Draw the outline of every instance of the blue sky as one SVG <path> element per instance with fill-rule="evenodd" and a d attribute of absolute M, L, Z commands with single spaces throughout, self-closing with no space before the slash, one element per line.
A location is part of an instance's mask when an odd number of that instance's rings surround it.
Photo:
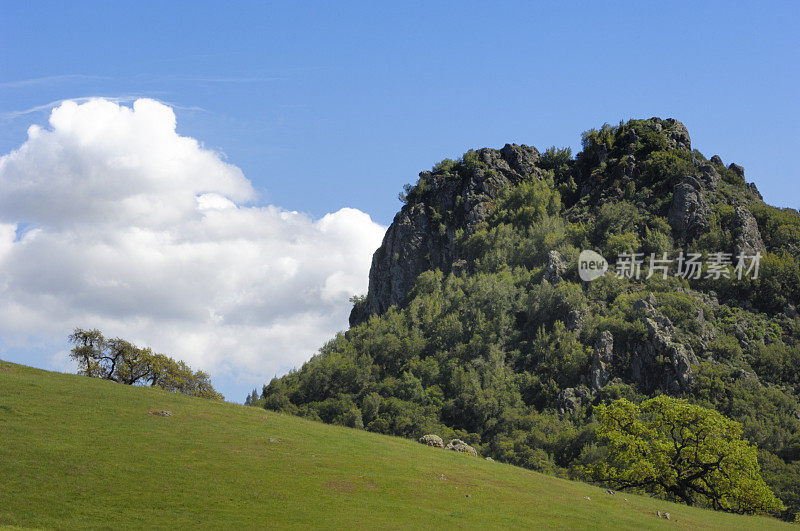
<path fill-rule="evenodd" d="M 673 116 L 687 124 L 697 148 L 743 165 L 771 203 L 800 207 L 800 187 L 790 160 L 800 142 L 800 106 L 796 101 L 800 77 L 800 4 L 793 2 L 746 3 L 724 2 L 535 3 L 531 2 L 191 2 L 114 2 L 31 2 L 3 3 L 0 12 L 0 111 L 5 117 L 0 128 L 0 151 L 19 146 L 29 123 L 44 120 L 46 113 L 29 113 L 10 120 L 8 115 L 67 98 L 91 96 L 150 96 L 176 105 L 179 131 L 225 152 L 258 188 L 264 201 L 318 215 L 345 206 L 357 207 L 387 225 L 399 205 L 396 196 L 402 185 L 445 156 L 455 156 L 470 148 L 517 142 L 544 148 L 552 144 L 578 146 L 580 131 L 631 117 Z"/>
<path fill-rule="evenodd" d="M 545 148 L 551 145 L 578 147 L 582 130 L 631 118 L 674 117 L 687 124 L 696 149 L 745 166 L 748 181 L 755 180 L 768 203 L 800 208 L 800 187 L 794 160 L 800 142 L 800 108 L 796 100 L 800 77 L 800 4 L 793 2 L 748 3 L 730 2 L 628 2 L 624 3 L 478 2 L 47 2 L 0 3 L 0 156 L 24 144 L 30 124 L 45 125 L 56 101 L 102 96 L 126 103 L 145 96 L 168 104 L 177 116 L 177 133 L 197 139 L 243 171 L 257 193 L 241 204 L 278 207 L 307 214 L 310 223 L 347 206 L 368 214 L 377 224 L 388 225 L 399 206 L 397 195 L 403 185 L 444 157 L 456 157 L 468 149 L 514 142 Z M 222 376 L 226 393 L 237 399 L 254 381 L 233 375 Z M 26 358 L 7 343 L 4 357 Z M 31 364 L 50 366 L 41 358 Z"/>

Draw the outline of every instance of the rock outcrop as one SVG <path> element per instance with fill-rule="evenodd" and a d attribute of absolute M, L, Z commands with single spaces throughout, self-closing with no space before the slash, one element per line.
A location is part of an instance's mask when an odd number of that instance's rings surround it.
<path fill-rule="evenodd" d="M 458 452 L 467 454 L 476 457 L 478 456 L 477 452 L 474 447 L 471 446 L 459 439 L 452 439 L 447 445 L 444 449 Z"/>
<path fill-rule="evenodd" d="M 562 255 L 557 250 L 550 250 L 548 257 L 548 261 L 545 269 L 543 278 L 549 282 L 549 283 L 554 285 L 558 283 L 562 280 L 562 275 L 567 271 L 567 264 Z"/>
<path fill-rule="evenodd" d="M 523 145 L 506 144 L 502 149 L 482 149 L 470 152 L 458 163 L 439 164 L 433 171 L 420 172 L 417 186 L 407 189 L 407 200 L 387 231 L 382 244 L 373 257 L 367 297 L 354 306 L 350 318 L 351 326 L 407 302 L 419 273 L 437 268 L 445 273 L 469 274 L 472 264 L 460 256 L 456 243 L 456 232 L 463 231 L 467 236 L 487 217 L 501 191 L 526 179 L 543 177 L 547 163 L 536 149 Z M 585 201 L 600 201 L 622 197 L 615 180 L 638 179 L 643 173 L 640 149 L 646 140 L 641 131 L 660 135 L 661 148 L 685 153 L 684 160 L 693 160 L 693 169 L 676 184 L 669 183 L 661 191 L 673 194 L 666 217 L 678 242 L 687 244 L 711 230 L 713 214 L 710 202 L 719 203 L 722 178 L 731 179 L 731 172 L 744 179 L 744 169 L 734 163 L 724 167 L 721 157 L 714 155 L 709 162 L 692 154 L 690 135 L 684 125 L 676 120 L 654 118 L 642 122 L 644 128 L 631 129 L 617 139 L 618 146 L 611 150 L 602 142 L 594 144 L 568 165 L 578 191 Z M 655 300 L 651 296 L 639 303 L 648 330 L 649 340 L 632 345 L 616 345 L 610 332 L 602 332 L 595 345 L 591 371 L 582 381 L 586 387 L 565 389 L 558 398 L 560 415 L 576 409 L 611 380 L 613 372 L 648 389 L 685 390 L 691 383 L 691 366 L 698 361 L 691 348 L 682 344 L 676 337 L 678 333 L 670 320 L 655 307 Z M 733 254 L 766 252 L 756 220 L 744 205 L 735 203 L 735 214 L 729 228 L 733 237 Z M 542 279 L 553 285 L 562 282 L 568 266 L 559 251 L 549 250 Z M 570 310 L 564 320 L 568 329 L 580 334 L 589 316 L 585 309 Z M 631 353 L 624 363 L 612 371 L 615 348 Z M 704 350 L 712 339 L 703 335 L 699 344 Z M 595 172 L 596 166 L 606 163 L 604 173 Z"/>
<path fill-rule="evenodd" d="M 613 360 L 613 355 L 614 339 L 612 333 L 606 330 L 601 333 L 595 345 L 594 350 L 590 382 L 591 388 L 595 391 L 599 390 L 609 382 L 611 375 L 611 364 Z"/>
<path fill-rule="evenodd" d="M 426 270 L 439 269 L 447 274 L 460 263 L 454 245 L 456 231 L 461 228 L 468 233 L 488 215 L 491 203 L 505 187 L 541 173 L 537 166 L 541 154 L 534 148 L 523 145 L 507 144 L 501 149 L 479 149 L 469 163 L 461 164 L 456 172 L 443 169 L 421 172 L 419 184 L 412 190 L 407 202 L 396 216 L 385 235 L 381 247 L 374 253 L 370 271 L 368 292 L 364 302 L 355 306 L 350 316 L 351 327 L 364 321 L 371 315 L 381 315 L 394 305 L 401 305 L 406 302 L 418 275 Z"/>
<path fill-rule="evenodd" d="M 747 186 L 753 196 L 759 200 L 763 201 L 763 197 L 759 190 L 754 182 L 750 182 L 752 183 L 747 183 Z"/>
<path fill-rule="evenodd" d="M 461 163 L 437 166 L 433 171 L 420 172 L 417 186 L 407 188 L 406 203 L 394 219 L 372 261 L 368 292 L 364 300 L 355 305 L 350 316 L 351 327 L 375 315 L 381 315 L 394 305 L 402 306 L 408 299 L 418 275 L 426 270 L 439 269 L 446 274 L 468 272 L 470 265 L 459 256 L 455 245 L 456 231 L 463 230 L 468 236 L 490 212 L 494 200 L 502 189 L 531 177 L 540 179 L 543 174 L 542 157 L 535 148 L 523 145 L 507 144 L 501 149 L 482 149 L 468 153 Z M 702 187 L 713 188 L 721 179 L 715 165 L 721 163 L 718 157 L 676 187 L 669 218 L 674 229 L 684 237 L 692 237 L 708 229 L 710 208 L 702 192 Z M 629 129 L 622 141 L 629 156 L 616 162 L 606 177 L 595 175 L 594 165 L 610 161 L 611 154 L 605 144 L 600 143 L 584 153 L 580 161 L 570 162 L 577 188 L 581 194 L 598 192 L 607 187 L 606 178 L 636 179 L 642 172 L 641 161 L 636 161 L 636 151 L 643 141 L 634 129 Z M 662 148 L 692 153 L 690 136 L 685 126 L 675 119 L 652 118 L 642 122 L 645 128 L 658 135 L 663 143 Z M 551 253 L 544 276 L 552 285 L 559 282 L 566 268 L 560 255 Z"/>
<path fill-rule="evenodd" d="M 721 178 L 713 164 L 700 164 L 697 168 L 699 172 L 699 178 L 702 184 L 711 189 L 715 189 L 719 184 Z"/>
<path fill-rule="evenodd" d="M 696 178 L 688 178 L 675 187 L 668 215 L 669 222 L 676 234 L 685 241 L 705 232 L 710 228 L 709 218 L 711 213 L 710 207 L 703 194 L 702 186 Z"/>
<path fill-rule="evenodd" d="M 556 411 L 561 419 L 562 418 L 573 413 L 592 401 L 591 393 L 584 385 L 563 389 L 559 394 L 556 401 Z"/>
<path fill-rule="evenodd" d="M 433 434 L 428 434 L 420 437 L 419 442 L 428 446 L 440 448 L 444 448 L 444 444 L 442 438 L 437 435 Z"/>
<path fill-rule="evenodd" d="M 758 226 L 757 222 L 751 212 L 746 208 L 738 205 L 735 209 L 733 234 L 734 232 L 735 245 L 733 251 L 735 261 L 740 254 L 749 255 L 753 255 L 758 252 L 763 255 L 766 251 Z"/>
<path fill-rule="evenodd" d="M 582 331 L 587 321 L 589 320 L 591 312 L 585 308 L 570 311 L 566 318 L 565 325 L 567 329 L 578 334 Z"/>
<path fill-rule="evenodd" d="M 651 294 L 635 304 L 634 309 L 644 313 L 649 338 L 643 342 L 637 342 L 629 346 L 632 356 L 630 368 L 630 378 L 649 391 L 661 389 L 671 392 L 687 391 L 693 381 L 692 366 L 698 363 L 697 357 L 689 346 L 676 341 L 676 331 L 670 319 L 657 310 L 655 297 Z"/>
<path fill-rule="evenodd" d="M 745 176 L 745 172 L 743 167 L 734 163 L 732 163 L 727 167 L 743 180 Z"/>

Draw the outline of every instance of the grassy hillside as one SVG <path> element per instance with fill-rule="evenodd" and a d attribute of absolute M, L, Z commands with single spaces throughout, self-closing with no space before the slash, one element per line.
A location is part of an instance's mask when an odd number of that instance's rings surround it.
<path fill-rule="evenodd" d="M 79 376 L 51 373 L 0 361 L 0 526 L 63 528 L 88 527 L 298 527 L 312 525 L 330 527 L 361 526 L 394 528 L 423 527 L 518 528 L 534 526 L 632 528 L 682 527 L 689 528 L 763 528 L 789 526 L 777 520 L 723 514 L 626 494 L 609 495 L 599 488 L 545 476 L 524 469 L 426 447 L 412 441 L 344 428 L 231 404 L 174 395 L 156 389 L 134 388 Z M 148 414 L 153 410 L 170 410 L 174 416 L 164 417 Z M 669 522 L 655 516 L 658 510 L 672 513 Z"/>

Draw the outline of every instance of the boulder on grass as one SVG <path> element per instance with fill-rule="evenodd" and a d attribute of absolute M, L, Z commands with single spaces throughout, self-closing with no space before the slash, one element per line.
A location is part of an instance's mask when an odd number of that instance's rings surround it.
<path fill-rule="evenodd" d="M 447 445 L 444 449 L 464 453 L 477 457 L 477 452 L 474 448 L 463 441 L 459 439 L 452 439 Z"/>
<path fill-rule="evenodd" d="M 439 448 L 444 448 L 444 444 L 442 438 L 436 435 L 432 434 L 428 434 L 420 437 L 419 442 L 426 445 Z"/>

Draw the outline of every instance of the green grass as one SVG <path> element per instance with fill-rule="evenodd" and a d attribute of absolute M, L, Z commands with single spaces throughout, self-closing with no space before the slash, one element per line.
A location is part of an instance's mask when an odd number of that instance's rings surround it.
<path fill-rule="evenodd" d="M 276 527 L 491 528 L 567 527 L 572 528 L 763 528 L 787 526 L 778 520 L 730 515 L 627 494 L 610 495 L 590 485 L 553 478 L 515 467 L 427 447 L 412 441 L 328 425 L 238 405 L 174 395 L 156 389 L 136 388 L 74 375 L 66 375 L 0 362 L 0 526 L 59 528 L 100 527 L 170 527 L 253 528 Z M 153 416 L 149 410 L 172 410 L 172 417 Z M 656 517 L 658 510 L 672 513 L 669 521 Z"/>

